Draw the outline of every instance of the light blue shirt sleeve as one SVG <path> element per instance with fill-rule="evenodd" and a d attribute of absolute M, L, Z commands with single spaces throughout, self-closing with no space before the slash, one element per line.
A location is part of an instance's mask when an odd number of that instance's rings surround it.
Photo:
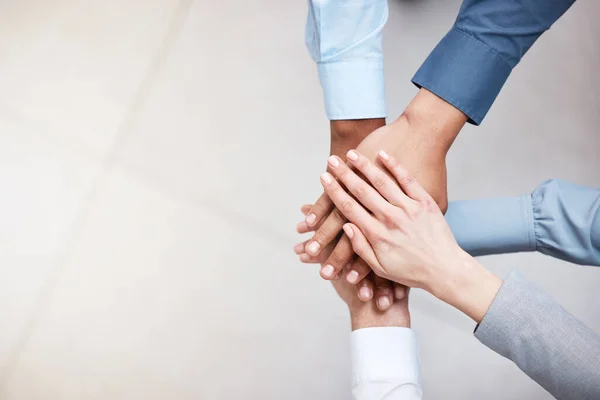
<path fill-rule="evenodd" d="M 426 88 L 451 104 L 468 116 L 471 123 L 480 124 L 496 98 L 513 69 L 539 37 L 552 26 L 554 22 L 568 10 L 575 0 L 464 0 L 462 4 L 457 18 L 452 28 L 431 53 L 412 79 L 415 85 Z"/>
<path fill-rule="evenodd" d="M 547 255 L 578 264 L 600 266 L 600 189 L 591 188 L 560 180 L 549 180 L 537 187 L 532 194 L 513 198 L 473 200 L 450 202 L 446 218 L 460 246 L 474 256 L 530 251 L 537 251 Z"/>
<path fill-rule="evenodd" d="M 331 120 L 363 119 L 372 118 L 386 118 L 387 112 L 384 83 L 382 31 L 388 18 L 388 7 L 387 0 L 310 0 L 306 28 L 305 41 L 310 54 L 317 65 L 320 82 L 323 89 L 327 117 Z"/>

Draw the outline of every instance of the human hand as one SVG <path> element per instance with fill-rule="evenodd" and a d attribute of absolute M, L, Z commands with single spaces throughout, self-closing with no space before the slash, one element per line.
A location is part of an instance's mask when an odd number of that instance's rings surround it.
<path fill-rule="evenodd" d="M 425 187 L 434 194 L 441 205 L 445 208 L 447 204 L 446 193 L 446 170 L 445 163 L 446 149 L 427 142 L 427 135 L 422 132 L 415 132 L 404 118 L 378 129 L 361 142 L 357 149 L 374 162 L 377 157 L 377 150 L 383 149 L 402 158 L 413 174 L 423 181 L 429 183 Z M 311 209 L 305 221 L 297 226 L 300 232 L 316 230 L 312 238 L 307 244 L 305 251 L 309 256 L 315 256 L 319 254 L 320 250 L 336 239 L 346 220 L 339 209 L 334 209 L 330 199 L 325 193 Z M 323 278 L 330 279 L 345 267 L 352 257 L 353 253 L 348 243 L 341 242 L 333 251 L 329 260 L 324 263 Z M 351 282 L 359 282 L 370 270 L 362 268 L 353 268 L 348 277 Z"/>
<path fill-rule="evenodd" d="M 385 291 L 391 291 L 391 282 L 372 274 L 365 278 L 358 286 L 350 283 L 338 276 L 336 279 L 331 280 L 332 285 L 341 299 L 348 307 L 350 313 L 351 319 L 352 330 L 371 327 L 405 327 L 410 328 L 410 315 L 408 307 L 408 293 L 409 289 L 402 285 L 395 284 L 397 287 L 395 291 L 395 299 L 387 306 L 381 307 L 376 304 L 376 300 L 373 296 L 373 285 L 375 280 L 377 285 L 388 285 Z M 331 245 L 322 252 L 323 257 L 327 257 L 333 246 Z M 310 209 L 311 205 L 306 205 L 301 208 L 304 215 Z M 380 299 L 388 299 L 388 296 L 377 298 Z"/>
<path fill-rule="evenodd" d="M 350 308 L 359 308 L 357 307 L 350 307 L 358 301 L 370 302 L 376 305 L 379 310 L 384 311 L 388 309 L 398 300 L 402 300 L 407 296 L 408 288 L 403 285 L 397 284 L 372 274 L 368 274 L 359 282 L 355 284 L 341 278 L 345 271 L 343 271 L 331 280 L 334 287 L 340 296 Z M 331 243 L 317 256 L 311 258 L 311 263 L 316 263 L 321 264 L 328 259 L 336 243 Z M 357 259 L 346 267 L 346 272 L 353 265 L 370 271 L 370 267 L 363 260 Z M 306 262 L 309 256 L 303 253 L 304 243 L 295 246 L 295 251 L 299 256 L 300 260 Z M 312 205 L 305 205 L 300 209 L 305 216 L 312 206 Z M 346 240 L 351 249 L 351 243 L 348 237 L 342 239 Z"/>
<path fill-rule="evenodd" d="M 423 288 L 439 298 L 459 308 L 476 320 L 482 318 L 502 282 L 486 270 L 458 246 L 441 211 L 433 199 L 407 170 L 385 152 L 379 152 L 379 159 L 395 179 L 386 174 L 366 157 L 358 152 L 350 150 L 347 155 L 350 164 L 363 174 L 372 185 L 368 184 L 337 157 L 333 156 L 329 159 L 330 170 L 356 199 L 349 195 L 329 173 L 324 173 L 321 178 L 325 191 L 336 206 L 351 223 L 344 224 L 344 230 L 358 256 L 365 260 L 377 275 L 411 287 Z M 468 296 L 462 296 L 462 284 Z"/>
<path fill-rule="evenodd" d="M 447 207 L 445 156 L 456 136 L 467 120 L 466 115 L 442 99 L 422 88 L 398 120 L 387 126 L 377 129 L 361 142 L 357 149 L 370 159 L 375 161 L 377 152 L 382 149 L 399 159 L 423 185 L 444 212 Z M 306 246 L 305 252 L 311 257 L 318 255 L 321 250 L 330 243 L 336 240 L 345 220 L 341 212 L 333 207 L 331 200 L 324 194 L 317 201 L 310 211 L 303 224 L 299 224 L 298 230 L 302 232 L 316 231 L 313 237 Z M 326 279 L 330 279 L 345 267 L 353 255 L 347 243 L 341 242 L 334 250 L 330 258 L 324 265 L 321 275 Z M 347 279 L 351 282 L 358 281 L 369 272 L 361 267 L 352 267 Z"/>

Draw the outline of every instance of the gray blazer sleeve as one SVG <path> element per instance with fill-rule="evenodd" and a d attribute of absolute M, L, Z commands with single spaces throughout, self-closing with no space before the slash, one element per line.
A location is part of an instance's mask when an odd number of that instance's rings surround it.
<path fill-rule="evenodd" d="M 558 304 L 549 296 L 527 281 L 517 271 L 512 271 L 508 276 L 480 325 L 475 329 L 475 335 L 479 341 L 499 354 L 511 360 L 525 373 L 558 399 L 589 400 L 600 400 L 600 336 L 587 327 Z"/>

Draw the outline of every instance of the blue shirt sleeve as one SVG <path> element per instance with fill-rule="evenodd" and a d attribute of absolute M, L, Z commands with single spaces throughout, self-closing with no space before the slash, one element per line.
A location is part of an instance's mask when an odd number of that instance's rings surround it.
<path fill-rule="evenodd" d="M 424 87 L 450 103 L 468 116 L 470 122 L 479 125 L 492 105 L 511 72 L 534 43 L 558 18 L 568 10 L 575 0 L 464 0 L 454 25 L 428 57 L 412 79 L 413 83 L 419 87 Z"/>
<path fill-rule="evenodd" d="M 544 254 L 578 264 L 600 266 L 600 190 L 583 186 L 560 180 L 548 180 L 535 189 L 531 195 L 509 198 L 459 201 L 449 203 L 446 218 L 459 245 L 473 256 L 530 251 L 538 251 Z"/>
<path fill-rule="evenodd" d="M 382 32 L 388 17 L 388 7 L 387 0 L 361 0 L 357 1 L 337 0 L 310 0 L 307 20 L 305 41 L 310 54 L 317 65 L 320 82 L 323 89 L 327 117 L 331 120 L 339 120 L 377 118 L 385 118 L 387 114 L 384 83 Z"/>

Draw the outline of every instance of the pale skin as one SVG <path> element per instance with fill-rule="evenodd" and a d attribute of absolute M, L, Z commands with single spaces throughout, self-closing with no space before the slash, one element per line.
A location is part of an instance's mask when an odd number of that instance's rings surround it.
<path fill-rule="evenodd" d="M 320 176 L 325 192 L 349 222 L 342 227 L 350 240 L 354 251 L 372 268 L 373 272 L 379 276 L 407 286 L 421 288 L 463 312 L 478 323 L 482 320 L 502 284 L 502 280 L 486 269 L 458 246 L 442 213 L 435 201 L 410 173 L 393 157 L 382 151 L 378 154 L 382 169 L 358 151 L 350 150 L 346 157 L 350 165 L 364 176 L 365 181 L 338 157 L 333 156 L 328 160 L 331 174 L 327 172 Z M 350 192 L 345 191 L 341 184 Z"/>
<path fill-rule="evenodd" d="M 357 147 L 369 160 L 378 163 L 377 150 L 384 149 L 401 160 L 424 185 L 444 211 L 447 206 L 445 157 L 452 143 L 468 119 L 464 114 L 445 101 L 422 88 L 399 119 L 389 125 L 381 127 L 365 138 Z M 318 200 L 309 212 L 305 220 L 298 224 L 297 230 L 301 233 L 315 232 L 312 239 L 296 246 L 295 250 L 302 262 L 322 264 L 321 275 L 324 279 L 332 279 L 344 272 L 347 282 L 365 286 L 365 277 L 369 277 L 370 269 L 360 258 L 356 259 L 348 237 L 342 233 L 342 227 L 346 220 L 342 212 L 336 208 L 330 198 L 325 193 Z M 320 255 L 326 248 L 330 254 L 324 262 Z M 389 297 L 390 290 L 388 285 L 387 290 L 381 290 Z M 379 289 L 374 295 L 379 299 Z M 346 268 L 349 263 L 351 268 Z"/>
<path fill-rule="evenodd" d="M 402 291 L 393 303 L 389 305 L 385 311 L 381 311 L 377 306 L 374 299 L 363 301 L 356 296 L 356 285 L 350 283 L 343 279 L 333 279 L 332 284 L 338 295 L 345 303 L 348 307 L 350 313 L 352 330 L 374 327 L 401 327 L 410 328 L 410 315 L 408 305 L 408 289 Z M 309 211 L 312 205 L 304 205 L 301 210 L 304 215 Z"/>

